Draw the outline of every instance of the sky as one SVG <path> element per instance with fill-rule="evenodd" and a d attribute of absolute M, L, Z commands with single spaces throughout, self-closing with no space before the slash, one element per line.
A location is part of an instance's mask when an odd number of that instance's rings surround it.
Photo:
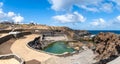
<path fill-rule="evenodd" d="M 4 21 L 8 21 L 12 22 L 12 21 L 16 23 L 28 23 L 32 22 L 40 24 L 48 25 L 53 26 L 66 26 L 74 29 L 89 30 L 120 30 L 120 0 L 0 0 L 0 22 Z"/>

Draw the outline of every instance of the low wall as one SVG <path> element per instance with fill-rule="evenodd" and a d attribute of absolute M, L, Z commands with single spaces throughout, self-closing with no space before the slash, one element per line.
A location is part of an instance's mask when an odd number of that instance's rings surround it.
<path fill-rule="evenodd" d="M 14 58 L 21 64 L 25 64 L 24 60 L 18 56 L 14 54 L 9 54 L 5 55 L 0 55 L 0 60 L 2 60 Z"/>
<path fill-rule="evenodd" d="M 31 49 L 35 51 L 41 52 L 44 53 L 51 55 L 62 57 L 72 56 L 72 55 L 80 53 L 77 51 L 75 51 L 71 53 L 67 53 L 57 54 L 48 52 L 42 51 L 44 50 L 39 50 L 31 47 L 31 45 L 30 47 L 28 43 L 27 42 L 26 46 Z"/>
<path fill-rule="evenodd" d="M 7 35 L 1 38 L 0 39 L 0 44 L 1 44 L 11 39 L 12 37 L 13 39 L 13 35 Z"/>
<path fill-rule="evenodd" d="M 5 36 L 0 38 L 0 44 L 1 44 L 13 38 L 19 38 L 25 36 L 23 35 L 28 35 L 32 33 L 30 32 L 21 32 L 23 33 L 19 33 L 15 35 L 9 34 L 11 35 L 7 35 Z"/>
<path fill-rule="evenodd" d="M 46 52 L 41 49 L 37 49 L 37 48 L 33 47 L 31 45 L 35 46 L 34 44 L 37 44 L 37 47 L 38 47 L 39 44 L 36 43 L 34 42 L 38 37 L 36 38 L 35 39 L 27 43 L 26 46 L 31 49 L 39 52 L 42 52 L 47 54 L 50 54 L 51 55 L 59 56 L 59 57 L 67 57 L 67 56 L 72 56 L 74 54 L 80 53 L 78 51 L 75 51 L 71 53 L 67 53 L 67 52 L 61 54 L 55 54 L 55 53 Z M 42 46 L 43 47 L 43 50 L 47 46 L 53 43 L 53 42 L 56 42 L 56 41 L 41 41 L 43 43 L 44 46 Z M 38 43 L 40 42 L 40 41 Z M 39 40 L 39 39 L 38 40 Z"/>
<path fill-rule="evenodd" d="M 0 33 L 8 33 L 12 31 L 13 30 L 0 30 Z M 22 29 L 16 29 L 13 31 L 25 31 Z"/>
<path fill-rule="evenodd" d="M 17 39 L 18 38 L 23 37 L 25 35 L 33 34 L 30 32 L 21 32 L 23 33 L 19 33 L 15 35 Z"/>

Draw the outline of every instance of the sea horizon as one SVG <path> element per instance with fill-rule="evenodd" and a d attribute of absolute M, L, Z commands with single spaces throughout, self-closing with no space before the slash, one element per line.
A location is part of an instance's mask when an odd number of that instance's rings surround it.
<path fill-rule="evenodd" d="M 99 34 L 101 32 L 105 32 L 103 33 L 109 32 L 117 34 L 120 34 L 120 30 L 86 30 L 92 34 Z"/>

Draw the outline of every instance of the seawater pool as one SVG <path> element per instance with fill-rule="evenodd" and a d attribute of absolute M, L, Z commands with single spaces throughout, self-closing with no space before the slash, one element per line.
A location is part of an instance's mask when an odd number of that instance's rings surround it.
<path fill-rule="evenodd" d="M 44 50 L 46 52 L 57 54 L 61 54 L 67 52 L 72 53 L 70 52 L 76 51 L 74 49 L 67 45 L 67 43 L 63 41 L 56 41 L 58 42 L 54 42 L 46 47 Z"/>

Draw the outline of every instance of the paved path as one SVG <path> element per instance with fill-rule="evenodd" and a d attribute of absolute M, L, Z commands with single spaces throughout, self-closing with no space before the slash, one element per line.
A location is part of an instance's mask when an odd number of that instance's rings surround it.
<path fill-rule="evenodd" d="M 43 62 L 47 60 L 52 57 L 56 57 L 57 56 L 52 56 L 45 53 L 40 52 L 36 51 L 33 50 L 27 47 L 26 45 L 28 42 L 33 40 L 34 38 L 39 36 L 40 35 L 33 34 L 32 35 L 28 35 L 23 38 L 17 39 L 18 40 L 12 39 L 0 45 L 0 55 L 5 54 L 9 54 L 13 53 L 19 56 L 25 60 L 26 62 L 26 64 L 40 64 L 40 62 L 43 64 Z"/>
<path fill-rule="evenodd" d="M 31 49 L 26 46 L 27 43 L 32 40 L 36 37 L 38 37 L 38 35 L 33 34 L 31 35 L 25 36 L 27 37 L 23 39 L 19 39 L 14 42 L 11 47 L 11 51 L 15 54 L 16 54 L 23 58 L 24 60 L 30 62 L 28 61 L 33 61 L 34 60 L 39 62 L 43 62 L 48 59 L 52 57 L 54 56 L 52 56 L 41 52 L 35 51 Z"/>

